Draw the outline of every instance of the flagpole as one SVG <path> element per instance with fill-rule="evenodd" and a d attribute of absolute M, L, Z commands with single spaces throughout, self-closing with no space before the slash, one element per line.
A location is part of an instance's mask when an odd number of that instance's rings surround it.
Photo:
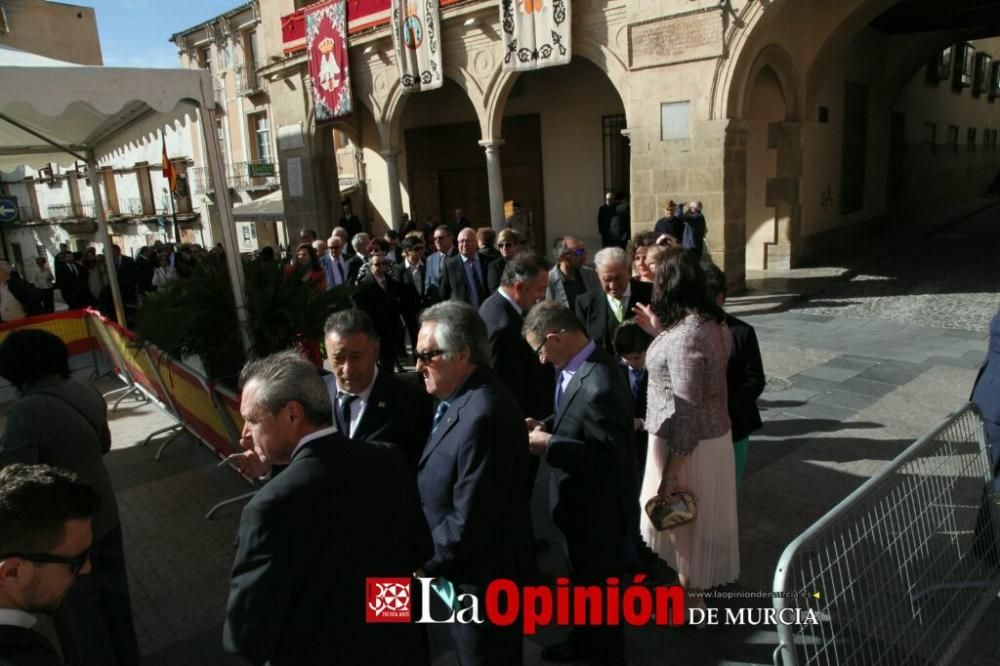
<path fill-rule="evenodd" d="M 179 228 L 177 218 L 174 199 L 174 193 L 171 191 L 169 194 L 171 205 L 171 209 L 173 222 L 174 234 L 174 239 L 175 243 L 179 244 L 181 239 L 180 238 Z"/>

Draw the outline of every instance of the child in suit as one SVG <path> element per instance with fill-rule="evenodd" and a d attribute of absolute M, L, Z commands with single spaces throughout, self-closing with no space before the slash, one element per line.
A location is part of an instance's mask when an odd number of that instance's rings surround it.
<path fill-rule="evenodd" d="M 637 466 L 641 478 L 645 465 L 647 442 L 644 420 L 646 412 L 648 378 L 645 367 L 646 352 L 652 341 L 652 337 L 647 333 L 634 321 L 627 320 L 618 327 L 614 337 L 614 348 L 620 359 L 620 366 L 627 379 L 632 393 L 635 418 L 636 442 L 637 447 L 636 454 Z"/>

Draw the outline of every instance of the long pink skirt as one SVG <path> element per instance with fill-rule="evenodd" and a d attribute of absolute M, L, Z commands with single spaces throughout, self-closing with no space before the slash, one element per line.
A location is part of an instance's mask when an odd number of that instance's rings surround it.
<path fill-rule="evenodd" d="M 734 581 L 739 577 L 739 541 L 733 447 L 730 432 L 720 437 L 700 441 L 678 475 L 680 487 L 693 493 L 696 497 L 698 514 L 693 522 L 677 528 L 661 531 L 655 529 L 643 510 L 639 529 L 649 547 L 680 574 L 686 577 L 690 588 L 707 589 Z M 641 505 L 656 494 L 660 484 L 668 450 L 664 439 L 651 435 L 640 497 Z"/>

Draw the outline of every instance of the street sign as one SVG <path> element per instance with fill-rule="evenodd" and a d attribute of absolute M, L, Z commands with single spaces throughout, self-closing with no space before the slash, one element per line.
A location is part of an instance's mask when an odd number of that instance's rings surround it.
<path fill-rule="evenodd" d="M 273 163 L 255 162 L 247 162 L 248 174 L 249 178 L 268 177 L 273 177 L 275 174 L 275 168 Z"/>
<path fill-rule="evenodd" d="M 6 197 L 0 197 L 0 223 L 10 223 L 18 220 L 19 212 L 17 199 L 14 197 L 4 196 Z"/>

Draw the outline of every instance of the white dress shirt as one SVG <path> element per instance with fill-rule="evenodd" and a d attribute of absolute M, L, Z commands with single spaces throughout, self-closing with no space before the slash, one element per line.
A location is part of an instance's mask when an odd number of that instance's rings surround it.
<path fill-rule="evenodd" d="M 16 626 L 31 630 L 37 622 L 37 618 L 33 615 L 27 612 L 18 609 L 4 608 L 0 608 L 0 625 L 7 626 Z"/>
<path fill-rule="evenodd" d="M 366 389 L 359 394 L 351 404 L 351 419 L 348 433 L 344 433 L 349 437 L 353 436 L 366 408 L 373 388 L 378 376 L 379 370 L 376 366 L 372 381 Z M 335 375 L 329 375 L 324 377 L 334 410 L 334 423 L 338 422 L 336 412 L 340 409 L 345 398 L 343 394 L 349 393 L 341 390 L 337 385 Z"/>
<path fill-rule="evenodd" d="M 497 291 L 515 310 L 518 314 L 523 316 L 523 312 L 522 309 L 513 299 L 507 292 L 505 287 L 501 286 Z"/>

